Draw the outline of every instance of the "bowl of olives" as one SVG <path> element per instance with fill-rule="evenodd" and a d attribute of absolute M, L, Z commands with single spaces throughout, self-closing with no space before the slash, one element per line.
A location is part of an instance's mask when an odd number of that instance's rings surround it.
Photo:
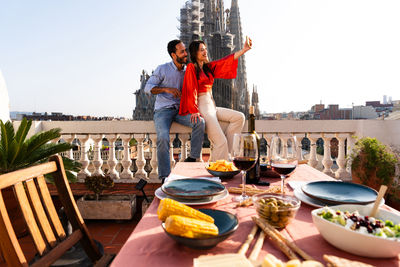
<path fill-rule="evenodd" d="M 264 219 L 270 224 L 276 228 L 284 228 L 295 216 L 302 202 L 293 196 L 269 193 L 260 193 L 262 194 L 257 194 L 252 197 L 253 202 L 259 217 Z"/>

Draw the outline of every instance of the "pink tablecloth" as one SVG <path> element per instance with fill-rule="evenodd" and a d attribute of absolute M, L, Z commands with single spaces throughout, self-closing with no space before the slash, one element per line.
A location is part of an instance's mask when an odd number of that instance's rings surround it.
<path fill-rule="evenodd" d="M 245 240 L 253 225 L 252 216 L 257 215 L 254 206 L 235 208 L 236 203 L 232 202 L 232 195 L 216 203 L 194 207 L 199 208 L 208 208 L 224 210 L 236 214 L 239 220 L 239 228 L 233 235 L 210 250 L 197 250 L 186 247 L 177 243 L 165 234 L 156 213 L 159 201 L 156 197 L 139 223 L 114 260 L 111 266 L 120 267 L 133 266 L 137 267 L 178 266 L 193 266 L 193 259 L 202 255 L 209 255 L 227 253 L 236 253 Z M 314 226 L 311 216 L 312 207 L 303 203 L 295 218 L 281 233 L 290 239 L 295 241 L 298 246 L 316 259 L 324 263 L 322 256 L 328 254 L 339 256 L 379 266 L 400 266 L 399 258 L 385 259 L 373 259 L 356 256 L 337 249 L 325 241 Z M 332 178 L 306 165 L 300 165 L 295 172 L 286 180 L 301 181 L 332 180 Z M 172 173 L 189 177 L 204 176 L 210 176 L 204 167 L 205 163 L 178 163 Z M 271 253 L 285 262 L 289 259 L 267 239 L 258 258 L 260 262 L 267 253 Z M 240 174 L 233 179 L 224 183 L 227 187 L 240 185 Z M 281 179 L 267 178 L 274 185 L 279 185 Z M 289 186 L 288 194 L 294 194 Z M 252 245 L 248 251 L 248 255 L 252 250 Z"/>

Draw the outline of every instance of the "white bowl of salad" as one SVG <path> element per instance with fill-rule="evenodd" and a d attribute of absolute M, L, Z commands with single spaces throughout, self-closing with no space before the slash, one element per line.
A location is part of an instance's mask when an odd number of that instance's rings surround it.
<path fill-rule="evenodd" d="M 340 249 L 353 254 L 367 257 L 378 258 L 384 258 L 397 257 L 400 252 L 400 213 L 396 213 L 380 208 L 374 218 L 368 216 L 372 209 L 372 204 L 368 205 L 340 205 L 320 208 L 312 211 L 312 218 L 315 225 L 325 240 L 334 246 Z"/>

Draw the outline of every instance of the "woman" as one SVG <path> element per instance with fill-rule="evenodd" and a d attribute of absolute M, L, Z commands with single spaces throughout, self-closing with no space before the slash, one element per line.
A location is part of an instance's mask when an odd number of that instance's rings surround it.
<path fill-rule="evenodd" d="M 236 78 L 238 62 L 238 58 L 251 49 L 252 41 L 248 38 L 245 43 L 244 48 L 237 52 L 219 60 L 210 62 L 208 60 L 207 49 L 204 41 L 193 41 L 189 47 L 191 62 L 187 67 L 183 83 L 179 115 L 191 114 L 191 120 L 195 122 L 202 116 L 206 123 L 206 131 L 210 140 L 213 144 L 213 151 L 211 161 L 222 159 L 229 160 L 229 152 L 231 152 L 234 133 L 240 133 L 244 125 L 245 118 L 243 113 L 230 109 L 215 106 L 215 103 L 212 97 L 212 86 L 215 78 L 231 79 Z M 223 121 L 228 122 L 228 126 L 224 133 L 218 121 Z"/>

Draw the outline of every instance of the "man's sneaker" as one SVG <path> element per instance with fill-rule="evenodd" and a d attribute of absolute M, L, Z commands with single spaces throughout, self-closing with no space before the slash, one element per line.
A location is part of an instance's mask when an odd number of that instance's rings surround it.
<path fill-rule="evenodd" d="M 166 177 L 159 177 L 160 181 L 161 179 L 161 184 L 164 184 L 164 180 L 165 182 Z"/>
<path fill-rule="evenodd" d="M 189 157 L 188 157 L 183 161 L 186 162 L 196 162 L 196 159 Z"/>

